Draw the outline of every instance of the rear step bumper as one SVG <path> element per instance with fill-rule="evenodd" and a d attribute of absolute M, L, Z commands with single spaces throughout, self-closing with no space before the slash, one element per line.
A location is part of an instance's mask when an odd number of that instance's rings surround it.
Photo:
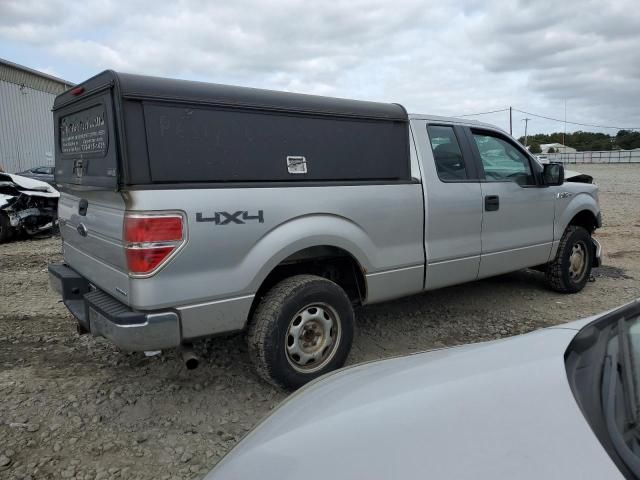
<path fill-rule="evenodd" d="M 81 327 L 95 336 L 101 336 L 110 340 L 121 349 L 131 351 L 149 351 L 176 347 L 181 344 L 180 321 L 178 314 L 172 311 L 136 312 L 104 292 L 91 287 L 87 280 L 65 264 L 49 265 L 49 281 L 51 288 L 60 294 L 65 305 L 77 320 Z"/>

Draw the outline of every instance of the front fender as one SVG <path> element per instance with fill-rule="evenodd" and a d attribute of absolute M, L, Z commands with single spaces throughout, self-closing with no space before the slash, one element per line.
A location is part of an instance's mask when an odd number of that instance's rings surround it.
<path fill-rule="evenodd" d="M 554 240 L 559 241 L 568 225 L 576 215 L 583 211 L 588 211 L 593 214 L 596 219 L 600 211 L 600 210 L 597 200 L 590 194 L 583 191 L 572 196 L 566 206 L 561 210 L 560 215 L 556 215 L 556 219 L 554 229 Z"/>

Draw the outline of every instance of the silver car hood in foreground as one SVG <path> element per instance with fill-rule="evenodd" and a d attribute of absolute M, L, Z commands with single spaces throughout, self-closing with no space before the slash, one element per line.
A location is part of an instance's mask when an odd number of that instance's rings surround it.
<path fill-rule="evenodd" d="M 356 480 L 434 478 L 465 479 L 621 478 L 621 474 L 602 448 L 577 406 L 567 380 L 563 355 L 581 325 L 581 321 L 499 341 L 439 350 L 360 365 L 330 374 L 293 395 L 231 451 L 206 479 L 243 480 Z"/>

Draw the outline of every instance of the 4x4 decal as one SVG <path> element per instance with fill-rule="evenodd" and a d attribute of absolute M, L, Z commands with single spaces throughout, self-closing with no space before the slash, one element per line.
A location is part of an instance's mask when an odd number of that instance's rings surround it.
<path fill-rule="evenodd" d="M 218 225 L 241 224 L 245 224 L 250 221 L 256 221 L 259 223 L 264 223 L 263 210 L 258 210 L 257 215 L 250 215 L 248 211 L 237 211 L 232 213 L 226 212 L 215 212 L 213 216 L 209 217 L 205 217 L 201 212 L 196 213 L 196 222 L 212 222 Z"/>

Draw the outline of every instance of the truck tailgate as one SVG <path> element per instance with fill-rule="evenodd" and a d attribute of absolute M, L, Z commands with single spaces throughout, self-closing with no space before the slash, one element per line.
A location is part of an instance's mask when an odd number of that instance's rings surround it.
<path fill-rule="evenodd" d="M 96 286 L 115 297 L 128 305 L 129 279 L 126 269 L 126 259 L 123 244 L 123 224 L 125 209 L 125 203 L 121 193 L 110 191 L 67 191 L 62 191 L 59 203 L 60 230 L 63 240 L 63 250 L 65 262 Z"/>

